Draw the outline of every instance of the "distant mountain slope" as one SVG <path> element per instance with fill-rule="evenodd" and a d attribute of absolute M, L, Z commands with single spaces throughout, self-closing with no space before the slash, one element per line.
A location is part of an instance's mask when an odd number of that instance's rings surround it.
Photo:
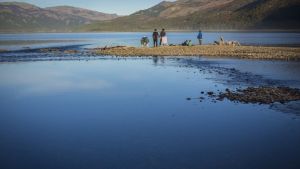
<path fill-rule="evenodd" d="M 143 10 L 136 13 L 133 15 L 157 16 L 155 17 L 166 18 L 174 18 L 183 16 L 187 16 L 194 13 L 201 11 L 202 12 L 214 12 L 212 11 L 216 9 L 216 10 L 221 9 L 228 4 L 229 4 L 235 0 L 179 0 L 174 2 L 170 2 L 164 1 L 153 7 L 146 10 Z"/>
<path fill-rule="evenodd" d="M 82 17 L 88 20 L 95 21 L 109 20 L 117 18 L 119 16 L 116 14 L 108 14 L 95 11 L 85 9 L 81 8 L 77 8 L 70 6 L 55 6 L 57 7 L 53 7 L 45 8 L 45 9 L 61 14 L 66 14 L 79 17 Z"/>
<path fill-rule="evenodd" d="M 205 29 L 287 29 L 300 29 L 300 12 L 300 0 L 220 0 L 178 0 L 173 2 L 164 1 L 155 6 L 148 9 L 139 11 L 129 16 L 119 18 L 109 21 L 105 21 L 91 24 L 83 27 L 83 30 L 90 31 L 100 31 L 104 30 L 119 31 L 127 31 L 148 30 L 164 27 L 168 29 L 184 30 Z"/>
<path fill-rule="evenodd" d="M 299 29 L 300 27 L 300 1 L 298 0 L 258 0 L 245 6 L 234 13 L 236 20 L 238 19 L 238 18 L 247 22 L 253 23 L 252 27 L 264 28 L 264 27 L 268 28 L 270 27 L 281 28 L 285 29 L 286 28 L 290 28 Z"/>
<path fill-rule="evenodd" d="M 113 14 L 106 14 L 94 11 L 79 8 L 69 7 L 40 8 L 36 6 L 27 3 L 15 2 L 4 2 L 0 4 L 0 31 L 3 32 L 48 32 L 69 31 L 73 30 L 81 25 L 87 24 L 96 21 L 112 19 L 118 17 L 117 15 Z"/>
<path fill-rule="evenodd" d="M 148 9 L 139 11 L 129 16 L 119 17 L 115 14 L 109 14 L 78 8 L 67 6 L 61 6 L 46 8 L 41 8 L 27 3 L 13 2 L 6 2 L 0 3 L 0 32 L 60 32 L 83 31 L 148 31 L 154 28 L 165 28 L 169 30 L 185 30 L 210 29 L 300 29 L 300 0 L 179 0 L 172 2 L 164 1 Z"/>

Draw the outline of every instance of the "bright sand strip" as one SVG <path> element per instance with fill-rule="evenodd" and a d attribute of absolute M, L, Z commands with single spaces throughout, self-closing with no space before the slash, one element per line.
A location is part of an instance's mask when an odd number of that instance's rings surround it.
<path fill-rule="evenodd" d="M 300 48 L 294 47 L 271 47 L 249 46 L 230 46 L 208 45 L 203 45 L 201 46 L 190 46 L 192 47 L 184 46 L 167 46 L 155 48 L 145 48 L 139 47 L 141 48 L 131 47 L 122 47 L 100 48 L 94 49 L 96 54 L 118 56 L 204 56 L 227 57 L 232 57 L 252 59 L 269 59 L 292 60 L 300 60 Z"/>

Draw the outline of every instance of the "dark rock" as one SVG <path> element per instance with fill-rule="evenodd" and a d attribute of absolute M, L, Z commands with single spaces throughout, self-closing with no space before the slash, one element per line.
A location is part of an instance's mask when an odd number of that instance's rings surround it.
<path fill-rule="evenodd" d="M 300 100 L 300 90 L 286 87 L 259 87 L 255 88 L 253 87 L 249 87 L 243 90 L 239 89 L 235 91 L 231 91 L 227 88 L 225 93 L 221 93 L 217 96 L 217 100 L 222 100 L 226 98 L 231 101 L 235 101 L 244 103 L 249 104 L 247 103 L 267 104 L 271 104 L 277 102 L 281 103 L 283 104 L 287 102 Z"/>

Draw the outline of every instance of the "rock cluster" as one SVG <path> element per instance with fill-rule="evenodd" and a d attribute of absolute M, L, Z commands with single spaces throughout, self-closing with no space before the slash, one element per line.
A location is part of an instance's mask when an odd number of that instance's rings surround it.
<path fill-rule="evenodd" d="M 256 87 L 258 88 L 253 87 L 249 87 L 247 88 L 242 90 L 240 89 L 236 91 L 232 91 L 228 89 L 223 93 L 221 93 L 217 96 L 217 100 L 224 100 L 225 98 L 229 100 L 234 101 L 245 103 L 264 104 L 271 104 L 276 102 L 283 103 L 300 100 L 300 90 L 298 89 L 291 88 L 287 87 Z"/>

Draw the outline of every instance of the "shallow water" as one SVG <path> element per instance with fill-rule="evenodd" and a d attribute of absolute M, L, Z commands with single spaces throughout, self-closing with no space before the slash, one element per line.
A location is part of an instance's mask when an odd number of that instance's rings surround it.
<path fill-rule="evenodd" d="M 214 103 L 211 99 L 207 98 L 202 102 L 195 100 L 187 101 L 186 97 L 199 97 L 201 91 L 215 91 L 239 86 L 243 87 L 247 83 L 235 84 L 226 81 L 233 77 L 218 74 L 218 70 L 225 71 L 237 67 L 232 74 L 239 76 L 244 72 L 239 66 L 244 68 L 243 61 L 234 59 L 224 60 L 201 58 L 196 57 L 191 59 L 177 58 L 99 58 L 94 60 L 82 61 L 66 61 L 13 62 L 0 64 L 0 105 L 1 109 L 0 118 L 0 156 L 2 168 L 131 168 L 200 168 L 299 168 L 300 149 L 298 145 L 300 140 L 299 102 L 291 104 L 293 108 L 283 107 L 283 110 L 265 105 L 239 104 L 227 101 Z M 282 82 L 274 71 L 270 71 L 273 75 L 259 77 L 257 81 L 261 83 L 272 81 L 277 84 Z M 300 80 L 298 76 L 289 84 L 300 87 Z M 270 63 L 256 61 L 261 68 L 268 69 L 265 65 Z M 298 105 L 298 110 L 293 105 Z"/>
<path fill-rule="evenodd" d="M 283 168 L 296 169 L 300 168 L 300 146 L 300 102 L 293 102 L 286 104 L 263 105 L 234 103 L 227 100 L 221 102 L 200 93 L 211 91 L 215 92 L 252 86 L 285 86 L 300 88 L 300 62 L 229 59 L 198 57 L 134 57 L 92 56 L 84 48 L 100 45 L 105 42 L 105 36 L 120 42 L 119 34 L 101 35 L 102 39 L 98 41 L 94 34 L 79 34 L 71 37 L 77 40 L 81 36 L 93 36 L 95 41 L 90 40 L 91 45 L 83 45 L 87 43 L 65 44 L 65 49 L 75 49 L 81 51 L 76 54 L 54 53 L 44 53 L 37 50 L 28 50 L 5 53 L 0 53 L 0 168 L 13 169 L 41 168 L 46 169 L 69 168 L 142 169 L 168 169 L 196 169 L 200 168 L 211 169 L 222 168 L 226 169 L 239 168 L 248 169 Z M 64 34 L 32 34 L 28 35 L 7 35 L 6 39 L 22 38 L 27 39 L 45 39 L 66 38 Z M 124 42 L 136 44 L 138 39 L 129 40 L 124 32 Z M 271 39 L 283 36 L 276 33 Z M 178 36 L 178 42 L 185 37 Z M 206 97 L 200 103 L 199 97 Z M 137 38 L 141 34 L 134 34 Z M 33 48 L 42 46 L 30 46 Z"/>

